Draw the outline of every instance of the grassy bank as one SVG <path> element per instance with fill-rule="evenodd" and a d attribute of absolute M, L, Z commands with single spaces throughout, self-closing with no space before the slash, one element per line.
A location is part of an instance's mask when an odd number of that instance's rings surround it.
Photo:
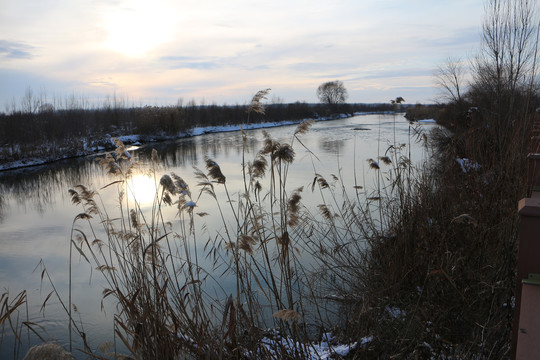
<path fill-rule="evenodd" d="M 516 244 L 518 233 L 517 201 L 526 196 L 526 162 L 527 139 L 533 114 L 521 118 L 522 123 L 510 130 L 511 140 L 505 148 L 496 151 L 493 143 L 494 139 L 485 126 L 472 126 L 459 133 L 451 133 L 445 128 L 436 131 L 433 140 L 438 159 L 434 166 L 413 179 L 412 192 L 398 192 L 397 198 L 389 199 L 384 205 L 383 216 L 388 225 L 383 231 L 369 234 L 370 249 L 364 263 L 349 264 L 360 274 L 361 282 L 352 282 L 352 294 L 361 294 L 362 300 L 344 304 L 351 314 L 360 314 L 348 320 L 346 334 L 374 334 L 375 340 L 368 352 L 373 358 L 429 356 L 468 358 L 505 358 L 509 356 L 516 266 Z"/>

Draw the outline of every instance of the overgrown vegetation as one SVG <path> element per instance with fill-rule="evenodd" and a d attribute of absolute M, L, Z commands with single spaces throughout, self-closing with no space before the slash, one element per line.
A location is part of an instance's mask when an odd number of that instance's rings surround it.
<path fill-rule="evenodd" d="M 357 232 L 352 222 L 347 230 L 336 226 L 330 205 L 320 204 L 316 212 L 301 205 L 303 189 L 290 189 L 287 185 L 288 168 L 295 159 L 295 146 L 302 146 L 300 138 L 310 127 L 311 121 L 305 121 L 298 126 L 289 143 L 281 143 L 267 135 L 263 147 L 251 161 L 243 160 L 243 189 L 229 190 L 226 176 L 212 159 L 205 159 L 206 171 L 195 170 L 199 182 L 194 189 L 176 174 L 159 174 L 159 154 L 153 153 L 153 175 L 158 188 L 151 211 L 146 210 L 128 196 L 132 190 L 129 181 L 137 165 L 119 140 L 115 151 L 102 159 L 101 163 L 116 179 L 98 192 L 80 185 L 70 190 L 73 202 L 82 206 L 83 211 L 74 218 L 69 254 L 79 256 L 102 274 L 108 285 L 103 294 L 103 301 L 114 299 L 118 310 L 115 316 L 115 341 L 96 349 L 86 342 L 83 325 L 77 318 L 77 309 L 71 301 L 71 296 L 62 296 L 54 286 L 54 277 L 45 267 L 41 268 L 42 279 L 49 281 L 53 289 L 43 304 L 44 310 L 52 296 L 60 301 L 69 318 L 70 345 L 72 334 L 81 339 L 82 348 L 69 348 L 93 358 L 120 357 L 119 348 L 124 348 L 132 358 L 172 358 L 189 354 L 198 358 L 316 358 L 324 352 L 331 353 L 330 336 L 324 333 L 337 325 L 332 314 L 333 300 L 321 298 L 329 293 L 313 276 L 305 261 L 309 251 L 314 257 L 318 250 L 311 245 L 325 246 L 325 227 L 332 228 L 333 234 L 347 236 Z M 211 234 L 203 250 L 199 245 L 204 238 L 199 229 L 207 218 L 202 198 L 214 199 L 212 209 L 220 213 L 222 225 L 218 234 Z M 336 202 L 342 195 L 331 190 L 335 185 L 317 174 L 310 190 L 320 189 L 322 200 L 330 190 Z M 17 350 L 26 341 L 21 336 L 23 328 L 39 335 L 42 330 L 31 322 L 17 323 L 12 327 L 17 336 Z M 266 98 L 267 90 L 255 95 L 248 109 L 248 120 L 264 112 L 261 101 Z M 109 196 L 116 187 L 120 209 L 103 208 L 99 193 L 104 192 Z M 14 316 L 19 318 L 24 302 L 6 308 L 3 324 L 9 324 Z M 328 344 L 324 350 L 314 345 L 317 340 L 324 340 Z M 181 220 L 173 226 L 168 220 L 175 216 Z M 234 290 L 222 288 L 222 283 L 232 283 Z M 306 243 L 308 231 L 312 243 Z"/>
<path fill-rule="evenodd" d="M 386 197 L 381 212 L 382 226 L 371 228 L 367 236 L 370 250 L 360 262 L 338 254 L 332 257 L 335 265 L 344 264 L 343 276 L 348 277 L 350 285 L 345 292 L 358 295 L 344 302 L 348 314 L 357 314 L 348 319 L 345 334 L 358 338 L 366 333 L 374 334 L 375 340 L 363 355 L 367 358 L 471 358 L 494 359 L 509 358 L 516 268 L 516 249 L 518 222 L 516 207 L 518 200 L 526 196 L 526 158 L 532 125 L 540 105 L 538 87 L 538 17 L 531 2 L 490 0 L 486 4 L 486 17 L 484 25 L 484 46 L 480 56 L 473 60 L 473 79 L 469 86 L 458 81 L 447 83 L 452 101 L 438 110 L 437 119 L 444 126 L 433 134 L 432 143 L 436 156 L 433 168 L 407 180 L 409 185 L 404 185 L 401 174 L 390 178 L 392 189 L 399 189 Z M 445 79 L 462 79 L 460 71 Z M 446 69 L 456 72 L 458 67 L 451 65 Z M 377 218 L 367 222 L 378 223 Z"/>
<path fill-rule="evenodd" d="M 243 189 L 235 189 L 232 197 L 225 174 L 213 159 L 205 159 L 206 171 L 194 170 L 199 182 L 194 189 L 176 174 L 159 175 L 159 154 L 153 153 L 153 174 L 159 187 L 151 210 L 146 212 L 136 200 L 129 200 L 130 178 L 136 164 L 120 141 L 116 141 L 117 150 L 100 161 L 116 179 L 101 190 L 117 188 L 120 206 L 118 211 L 101 207 L 98 193 L 80 185 L 70 191 L 74 203 L 82 205 L 84 211 L 74 218 L 71 252 L 79 254 L 103 275 L 109 286 L 103 291 L 104 301 L 113 298 L 119 309 L 115 316 L 115 335 L 133 358 L 151 358 L 168 359 L 189 355 L 200 358 L 316 358 L 318 350 L 311 344 L 329 324 L 326 303 L 320 300 L 307 269 L 298 256 L 300 248 L 306 246 L 302 238 L 306 222 L 330 218 L 322 205 L 320 216 L 309 215 L 301 205 L 302 189 L 289 190 L 287 184 L 288 168 L 295 158 L 294 143 L 300 143 L 299 137 L 309 129 L 311 121 L 305 121 L 298 126 L 289 143 L 279 143 L 266 134 L 264 146 L 251 161 L 243 163 Z M 200 222 L 208 215 L 199 206 L 204 196 L 213 199 L 222 224 L 219 233 L 211 236 L 201 250 Z M 70 331 L 84 339 L 84 335 L 74 316 L 70 296 L 65 305 L 70 321 Z M 113 344 L 103 353 L 96 352 L 84 342 L 84 350 L 90 357 L 121 356 Z M 256 94 L 249 108 L 249 117 L 264 111 L 260 101 L 266 97 L 266 90 Z M 312 188 L 328 189 L 328 182 L 318 175 Z M 171 205 L 180 221 L 173 226 L 168 220 Z M 233 284 L 233 291 L 220 287 L 225 281 Z M 316 238 L 324 241 L 321 233 Z"/>

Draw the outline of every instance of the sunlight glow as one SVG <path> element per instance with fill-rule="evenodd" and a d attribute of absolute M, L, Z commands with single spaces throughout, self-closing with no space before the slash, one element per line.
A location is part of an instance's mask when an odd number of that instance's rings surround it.
<path fill-rule="evenodd" d="M 114 50 L 127 56 L 139 56 L 160 45 L 169 40 L 172 35 L 173 30 L 170 15 L 164 7 L 160 7 L 157 2 L 131 1 L 129 5 L 123 6 L 107 14 L 105 20 L 105 28 L 108 34 L 106 42 L 106 46 Z"/>
<path fill-rule="evenodd" d="M 145 175 L 134 175 L 129 181 L 128 186 L 129 198 L 133 201 L 137 201 L 141 205 L 148 205 L 152 204 L 156 194 L 156 188 L 155 183 L 153 179 Z"/>

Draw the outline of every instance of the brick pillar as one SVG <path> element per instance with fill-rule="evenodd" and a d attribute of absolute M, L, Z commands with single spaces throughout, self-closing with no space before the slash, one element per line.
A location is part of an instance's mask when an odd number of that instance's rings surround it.
<path fill-rule="evenodd" d="M 527 179 L 527 194 L 531 194 L 534 191 L 540 190 L 540 153 L 529 153 L 527 156 L 527 166 L 528 170 Z M 531 138 L 531 140 L 536 147 L 540 146 L 540 136 Z"/>
<path fill-rule="evenodd" d="M 522 285 L 521 315 L 519 319 L 519 327 L 516 354 L 516 359 L 538 359 L 540 352 L 540 323 L 540 298 L 540 275 L 536 274 L 529 274 L 529 279 L 523 280 Z"/>
<path fill-rule="evenodd" d="M 540 274 L 540 192 L 533 191 L 530 198 L 525 198 L 519 201 L 518 212 L 520 216 L 520 227 L 518 247 L 517 272 L 515 295 L 515 304 L 512 331 L 512 358 L 515 359 L 517 341 L 518 335 L 520 314 L 522 287 L 522 280 L 527 279 L 529 274 Z"/>

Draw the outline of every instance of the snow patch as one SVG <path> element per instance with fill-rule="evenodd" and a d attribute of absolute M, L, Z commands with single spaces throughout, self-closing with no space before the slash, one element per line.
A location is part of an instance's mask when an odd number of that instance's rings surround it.
<path fill-rule="evenodd" d="M 134 144 L 140 141 L 140 136 L 138 135 L 122 135 L 124 136 L 119 136 L 115 138 L 125 143 L 130 144 Z"/>
<path fill-rule="evenodd" d="M 469 159 L 465 158 L 457 158 L 456 160 L 459 164 L 460 165 L 463 172 L 466 173 L 472 170 L 478 171 L 481 167 L 479 164 Z"/>
<path fill-rule="evenodd" d="M 196 136 L 213 133 L 229 132 L 238 131 L 242 129 L 247 130 L 275 127 L 289 125 L 294 125 L 300 123 L 305 120 L 286 121 L 276 122 L 271 122 L 248 124 L 244 124 L 230 125 L 220 126 L 198 127 L 194 128 L 189 131 L 189 135 Z"/>
<path fill-rule="evenodd" d="M 287 337 L 283 337 L 275 330 L 272 338 L 266 337 L 261 340 L 262 343 L 272 355 L 276 356 L 283 355 L 273 350 L 276 349 L 285 350 L 291 354 L 291 356 L 295 354 L 295 351 L 302 351 L 305 359 L 314 360 L 332 359 L 338 356 L 342 357 L 348 355 L 350 351 L 354 349 L 358 346 L 357 342 L 350 344 L 337 344 L 332 333 L 324 333 L 322 339 L 319 343 L 305 344 L 300 344 Z M 369 336 L 361 339 L 360 344 L 364 346 L 373 340 L 373 336 Z"/>
<path fill-rule="evenodd" d="M 398 308 L 399 307 L 394 307 L 386 306 L 386 310 L 390 315 L 392 318 L 396 319 L 403 318 L 406 316 L 406 312 L 405 311 Z"/>

